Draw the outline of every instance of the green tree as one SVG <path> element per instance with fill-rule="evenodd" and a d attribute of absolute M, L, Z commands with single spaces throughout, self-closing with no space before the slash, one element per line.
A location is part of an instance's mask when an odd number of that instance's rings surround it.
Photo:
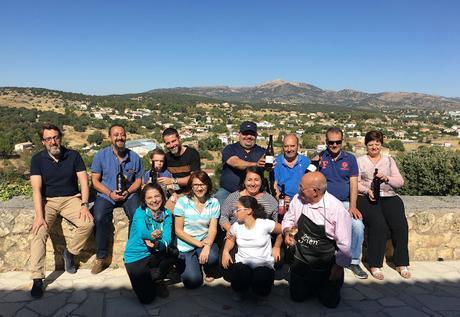
<path fill-rule="evenodd" d="M 310 134 L 304 133 L 301 138 L 301 146 L 305 149 L 314 149 L 318 145 L 318 141 Z"/>
<path fill-rule="evenodd" d="M 91 144 L 96 143 L 94 144 L 101 145 L 104 139 L 104 138 L 103 134 L 99 131 L 95 131 L 87 137 L 87 141 Z"/>
<path fill-rule="evenodd" d="M 401 173 L 404 177 L 406 181 L 401 193 L 408 195 L 460 195 L 460 152 L 455 152 L 443 148 L 435 147 L 421 147 L 415 151 L 403 154 L 397 157 Z"/>
<path fill-rule="evenodd" d="M 390 150 L 403 152 L 405 151 L 404 144 L 399 140 L 390 140 L 386 145 Z"/>
<path fill-rule="evenodd" d="M 0 156 L 5 157 L 7 157 L 13 153 L 14 147 L 13 141 L 10 135 L 0 135 Z"/>

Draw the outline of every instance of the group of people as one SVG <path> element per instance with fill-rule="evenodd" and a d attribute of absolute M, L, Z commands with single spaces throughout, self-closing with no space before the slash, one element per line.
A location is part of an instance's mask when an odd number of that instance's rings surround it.
<path fill-rule="evenodd" d="M 257 145 L 257 125 L 253 122 L 242 122 L 237 142 L 223 148 L 220 187 L 213 196 L 211 178 L 201 168 L 199 152 L 182 144 L 178 131 L 173 128 L 164 129 L 162 136 L 167 152 L 157 148 L 151 154 L 152 168 L 144 171 L 139 155 L 125 147 L 126 131 L 122 125 L 114 124 L 109 128 L 108 135 L 111 145 L 96 153 L 91 166 L 91 181 L 97 193 L 92 211 L 89 210 L 89 188 L 85 165 L 79 153 L 62 146 L 62 131 L 55 125 L 43 125 L 39 134 L 45 149 L 32 157 L 31 172 L 35 217 L 32 228 L 31 263 L 33 284 L 31 295 L 39 299 L 43 293 L 45 247 L 49 229 L 59 214 L 77 227 L 63 254 L 65 271 L 76 273 L 75 256 L 79 255 L 91 233 L 95 233 L 96 257 L 90 273 L 98 274 L 110 264 L 108 243 L 114 208 L 122 206 L 129 220 L 129 236 L 124 254 L 124 263 L 134 291 L 142 303 L 150 303 L 156 296 L 167 297 L 168 292 L 164 279 L 173 267 L 177 270 L 185 287 L 194 288 L 213 280 L 220 268 L 231 283 L 236 300 L 242 300 L 250 288 L 258 296 L 267 296 L 271 291 L 276 269 L 286 263 L 290 265 L 289 285 L 291 298 L 300 302 L 315 295 L 326 307 L 336 307 L 340 300 L 340 292 L 344 279 L 344 268 L 349 268 L 358 278 L 367 278 L 367 273 L 359 266 L 365 228 L 368 234 L 368 264 L 371 275 L 378 280 L 384 279 L 382 268 L 387 239 L 391 238 L 394 248 L 393 262 L 401 277 L 410 278 L 408 250 L 408 227 L 403 204 L 395 190 L 404 184 L 394 159 L 380 154 L 384 135 L 378 131 L 369 131 L 365 137 L 367 154 L 358 158 L 342 150 L 343 132 L 337 128 L 329 128 L 326 133 L 327 149 L 312 159 L 298 153 L 300 139 L 294 134 L 285 135 L 282 152 L 268 171 L 270 182 L 264 176 L 265 149 Z M 126 185 L 120 191 L 119 180 L 120 170 Z M 278 212 L 281 199 L 284 212 Z M 380 190 L 374 190 L 377 182 Z"/>

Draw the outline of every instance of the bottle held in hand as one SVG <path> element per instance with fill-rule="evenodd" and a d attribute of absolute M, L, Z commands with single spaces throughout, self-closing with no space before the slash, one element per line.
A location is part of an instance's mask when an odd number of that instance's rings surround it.
<path fill-rule="evenodd" d="M 274 160 L 273 138 L 273 137 L 271 134 L 269 137 L 269 141 L 265 154 L 265 165 L 264 169 L 268 171 L 272 169 Z"/>
<path fill-rule="evenodd" d="M 285 198 L 285 184 L 282 184 L 281 187 L 281 192 L 279 196 L 278 205 L 278 214 L 279 216 L 283 216 L 284 215 L 286 211 Z"/>
<path fill-rule="evenodd" d="M 119 164 L 119 170 L 116 176 L 116 190 L 117 194 L 121 195 L 127 189 L 126 180 L 123 173 L 123 169 L 122 164 Z"/>
<path fill-rule="evenodd" d="M 158 177 L 158 173 L 155 168 L 155 163 L 153 160 L 152 163 L 150 171 L 149 179 L 149 183 L 156 184 L 157 182 Z"/>
<path fill-rule="evenodd" d="M 380 198 L 380 188 L 381 180 L 377 177 L 378 171 L 377 167 L 374 172 L 374 175 L 373 180 L 371 185 L 371 189 L 372 189 L 375 201 L 378 201 Z"/>

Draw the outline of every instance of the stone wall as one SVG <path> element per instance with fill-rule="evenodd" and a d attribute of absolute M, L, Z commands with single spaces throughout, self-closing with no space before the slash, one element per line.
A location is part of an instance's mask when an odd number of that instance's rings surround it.
<path fill-rule="evenodd" d="M 449 197 L 403 196 L 409 225 L 409 251 L 411 260 L 442 260 L 460 259 L 460 197 Z M 30 231 L 34 216 L 32 200 L 17 197 L 9 201 L 0 203 L 0 272 L 15 270 L 28 270 Z M 57 222 L 52 228 L 47 246 L 47 270 L 62 269 L 62 254 L 65 243 L 64 237 L 70 238 L 75 227 L 66 221 L 58 218 Z M 116 209 L 114 213 L 112 249 L 112 267 L 123 267 L 123 253 L 128 233 L 128 221 L 122 209 Z M 90 268 L 95 256 L 95 243 L 93 237 L 88 243 L 85 249 L 79 257 L 80 267 Z"/>

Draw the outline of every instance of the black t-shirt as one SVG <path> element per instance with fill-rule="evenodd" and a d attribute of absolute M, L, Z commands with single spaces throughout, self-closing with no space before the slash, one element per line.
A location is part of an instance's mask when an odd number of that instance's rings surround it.
<path fill-rule="evenodd" d="M 194 149 L 189 147 L 185 147 L 186 149 L 181 156 L 175 156 L 168 152 L 166 154 L 166 165 L 168 170 L 170 171 L 174 178 L 179 178 L 189 176 L 191 172 L 200 170 L 200 157 L 198 152 Z"/>
<path fill-rule="evenodd" d="M 77 172 L 86 171 L 85 165 L 80 155 L 77 151 L 68 149 L 61 147 L 61 156 L 58 162 L 56 162 L 51 158 L 46 149 L 36 154 L 32 157 L 30 170 L 31 176 L 36 175 L 40 175 L 42 178 L 42 194 L 46 197 L 63 197 L 75 195 L 79 193 Z"/>

